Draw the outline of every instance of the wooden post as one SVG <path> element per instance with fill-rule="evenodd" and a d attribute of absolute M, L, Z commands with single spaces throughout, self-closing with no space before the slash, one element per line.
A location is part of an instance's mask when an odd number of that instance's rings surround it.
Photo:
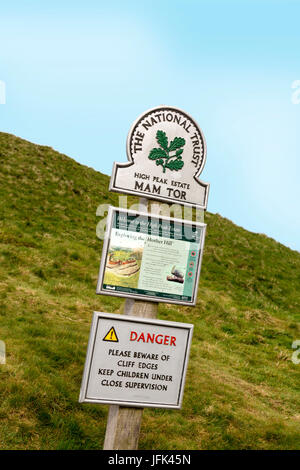
<path fill-rule="evenodd" d="M 138 443 L 143 411 L 143 408 L 125 407 L 117 405 L 111 405 L 109 409 L 104 445 L 103 450 L 134 450 L 138 449 Z M 124 310 L 124 314 L 127 315 L 148 318 L 157 318 L 158 302 L 152 302 L 136 301 L 132 299 L 126 299 Z M 157 202 L 149 201 L 144 198 L 140 198 L 139 203 L 139 209 L 144 212 L 148 211 L 154 213 L 159 214 L 160 206 Z"/>

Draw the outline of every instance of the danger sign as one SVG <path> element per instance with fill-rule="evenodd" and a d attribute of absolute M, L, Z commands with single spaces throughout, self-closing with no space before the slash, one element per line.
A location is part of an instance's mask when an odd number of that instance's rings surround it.
<path fill-rule="evenodd" d="M 81 388 L 79 401 L 84 402 L 108 404 L 117 404 L 127 406 L 144 407 L 180 408 L 182 403 L 185 378 L 190 348 L 193 326 L 189 324 L 104 313 L 94 312 Z"/>

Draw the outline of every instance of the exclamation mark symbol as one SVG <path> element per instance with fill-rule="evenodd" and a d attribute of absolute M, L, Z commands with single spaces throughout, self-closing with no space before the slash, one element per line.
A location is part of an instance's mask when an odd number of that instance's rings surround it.
<path fill-rule="evenodd" d="M 119 341 L 115 330 L 114 327 L 111 327 L 109 331 L 107 333 L 103 339 L 103 341 L 108 341 L 117 342 Z"/>

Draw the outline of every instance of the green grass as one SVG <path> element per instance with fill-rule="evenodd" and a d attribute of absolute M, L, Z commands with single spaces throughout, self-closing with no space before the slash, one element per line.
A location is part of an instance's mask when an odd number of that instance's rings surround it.
<path fill-rule="evenodd" d="M 102 243 L 96 236 L 96 226 L 102 219 L 96 216 L 97 206 L 104 203 L 118 205 L 118 195 L 108 192 L 109 177 L 81 165 L 48 147 L 38 146 L 8 134 L 0 133 L 0 337 L 6 343 L 7 361 L 0 366 L 0 449 L 101 449 L 103 445 L 108 407 L 77 403 L 93 310 L 122 313 L 124 301 L 116 297 L 95 295 Z M 263 235 L 251 233 L 216 214 L 207 213 L 205 220 L 208 225 L 197 304 L 194 308 L 159 304 L 159 319 L 193 323 L 195 327 L 182 410 L 145 409 L 140 438 L 140 449 L 300 449 L 300 402 L 299 379 L 300 366 L 292 363 L 292 342 L 300 337 L 299 319 L 300 309 L 300 254 Z"/>

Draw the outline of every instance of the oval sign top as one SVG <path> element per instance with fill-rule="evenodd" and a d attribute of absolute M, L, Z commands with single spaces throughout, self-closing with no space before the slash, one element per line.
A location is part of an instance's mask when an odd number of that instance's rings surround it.
<path fill-rule="evenodd" d="M 115 163 L 113 169 L 109 190 L 137 195 L 171 203 L 177 203 L 206 209 L 208 196 L 209 184 L 200 181 L 198 177 L 202 171 L 206 160 L 206 145 L 202 131 L 195 121 L 185 112 L 177 108 L 169 106 L 159 106 L 144 113 L 135 121 L 129 132 L 127 140 L 127 155 L 129 162 L 124 164 Z"/>

